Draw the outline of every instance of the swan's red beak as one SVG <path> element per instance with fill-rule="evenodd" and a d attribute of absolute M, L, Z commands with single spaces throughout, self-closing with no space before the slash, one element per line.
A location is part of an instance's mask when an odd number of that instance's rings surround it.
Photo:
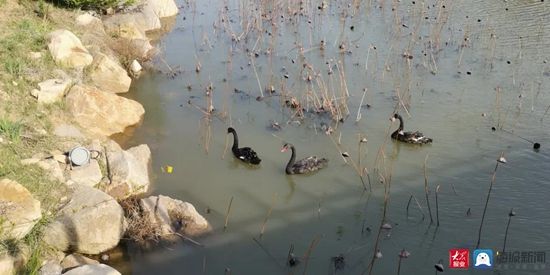
<path fill-rule="evenodd" d="M 287 147 L 282 147 L 280 151 L 282 152 L 286 152 L 287 151 Z"/>

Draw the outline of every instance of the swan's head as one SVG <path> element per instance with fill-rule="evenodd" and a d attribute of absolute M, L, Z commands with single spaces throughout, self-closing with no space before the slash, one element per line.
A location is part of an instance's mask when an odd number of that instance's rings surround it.
<path fill-rule="evenodd" d="M 400 116 L 398 113 L 395 113 L 390 119 L 390 121 L 394 122 L 397 118 L 398 120 Z"/>
<path fill-rule="evenodd" d="M 281 149 L 281 152 L 285 152 L 292 147 L 292 144 L 287 143 L 283 145 Z"/>
<path fill-rule="evenodd" d="M 231 127 L 230 126 L 227 130 L 227 133 L 231 133 L 235 132 L 235 129 Z"/>

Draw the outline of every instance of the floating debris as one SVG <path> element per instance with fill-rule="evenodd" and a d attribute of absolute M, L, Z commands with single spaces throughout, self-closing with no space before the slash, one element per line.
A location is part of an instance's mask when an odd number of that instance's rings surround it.
<path fill-rule="evenodd" d="M 380 250 L 377 250 L 376 254 L 375 255 L 376 258 L 379 259 L 383 257 L 383 256 Z"/>
<path fill-rule="evenodd" d="M 166 166 L 161 167 L 161 169 L 164 173 L 168 173 L 169 174 L 173 173 L 173 167 L 169 165 L 164 165 Z"/>
<path fill-rule="evenodd" d="M 535 142 L 533 145 L 533 147 L 535 150 L 540 149 L 541 146 L 540 143 Z"/>
<path fill-rule="evenodd" d="M 392 229 L 392 225 L 389 223 L 385 223 L 380 227 L 383 229 L 389 230 Z"/>
<path fill-rule="evenodd" d="M 499 158 L 497 161 L 504 164 L 505 163 L 508 161 L 502 156 L 500 157 Z"/>
<path fill-rule="evenodd" d="M 511 210 L 510 209 L 509 215 L 508 213 L 509 217 L 512 217 L 516 215 L 515 211 Z"/>
<path fill-rule="evenodd" d="M 339 254 L 338 256 L 335 256 L 331 258 L 332 261 L 334 265 L 334 270 L 341 270 L 345 268 L 345 259 L 343 254 Z"/>
<path fill-rule="evenodd" d="M 347 158 L 351 156 L 350 155 L 348 152 L 342 152 L 341 154 L 342 156 Z"/>
<path fill-rule="evenodd" d="M 444 268 L 442 264 L 440 263 L 438 263 L 434 265 L 434 267 L 437 271 L 438 272 L 444 272 Z"/>
<path fill-rule="evenodd" d="M 271 120 L 270 122 L 269 129 L 276 131 L 280 131 L 282 128 L 282 127 L 277 121 Z"/>
<path fill-rule="evenodd" d="M 367 143 L 368 139 L 367 141 L 367 138 L 363 137 L 365 138 L 360 139 L 360 143 Z"/>
<path fill-rule="evenodd" d="M 401 258 L 408 258 L 410 256 L 410 252 L 406 251 L 408 250 L 402 249 L 398 255 Z"/>
<path fill-rule="evenodd" d="M 300 262 L 299 258 L 294 255 L 294 253 L 289 253 L 288 260 L 287 262 L 288 266 L 293 267 L 299 264 Z"/>

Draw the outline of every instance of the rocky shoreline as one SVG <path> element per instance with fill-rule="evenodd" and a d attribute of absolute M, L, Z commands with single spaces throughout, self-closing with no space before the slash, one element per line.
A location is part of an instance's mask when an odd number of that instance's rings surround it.
<path fill-rule="evenodd" d="M 40 274 L 121 274 L 102 262 L 108 262 L 108 251 L 117 246 L 123 237 L 136 233 L 136 227 L 150 226 L 153 237 L 159 239 L 199 235 L 210 231 L 210 226 L 191 204 L 161 195 L 145 197 L 150 187 L 151 151 L 146 144 L 123 150 L 110 136 L 122 133 L 129 127 L 139 124 L 146 112 L 140 103 L 117 95 L 129 91 L 131 83 L 142 71 L 142 63 L 150 59 L 157 52 L 147 35 L 151 32 L 162 32 L 165 27 L 161 22 L 173 22 L 179 10 L 173 0 L 143 0 L 121 12 L 103 16 L 83 11 L 76 18 L 73 31 L 62 29 L 52 31 L 45 38 L 48 52 L 30 52 L 31 58 L 50 53 L 57 66 L 56 78 L 42 80 L 30 93 L 38 103 L 44 105 L 60 103 L 65 104 L 67 112 L 67 120 L 54 122 L 53 133 L 43 133 L 55 135 L 57 149 L 46 152 L 37 152 L 30 158 L 20 160 L 24 166 L 39 166 L 52 180 L 64 183 L 64 190 L 55 190 L 62 193 L 53 208 L 41 209 L 41 203 L 24 186 L 9 178 L 0 178 L 0 237 L 4 240 L 23 240 L 35 226 L 42 226 L 41 239 L 49 248 L 40 265 Z M 0 274 L 15 274 L 28 260 L 32 247 L 19 248 L 19 253 L 0 253 Z M 76 163 L 76 151 L 86 153 L 83 163 Z M 90 259 L 84 255 L 96 255 L 100 261 Z"/>

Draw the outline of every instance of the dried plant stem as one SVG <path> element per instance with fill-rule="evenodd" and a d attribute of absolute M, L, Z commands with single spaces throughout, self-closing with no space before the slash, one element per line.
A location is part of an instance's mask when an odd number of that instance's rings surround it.
<path fill-rule="evenodd" d="M 427 171 L 426 164 L 428 159 L 428 155 L 427 154 L 424 163 L 424 182 L 426 201 L 429 213 L 430 219 L 430 224 L 434 223 L 433 222 L 433 218 L 432 216 L 431 209 L 429 199 L 428 179 L 427 175 Z"/>
<path fill-rule="evenodd" d="M 512 212 L 513 214 L 513 208 L 511 208 L 508 221 L 507 224 L 505 232 L 504 242 L 503 244 L 503 248 L 502 252 L 505 252 L 506 245 L 508 232 L 511 221 L 511 219 L 513 215 Z"/>
<path fill-rule="evenodd" d="M 263 98 L 264 97 L 263 90 L 258 74 L 255 66 L 254 59 L 255 58 L 251 57 L 251 62 L 255 75 L 259 88 L 261 98 Z"/>
<path fill-rule="evenodd" d="M 361 115 L 361 110 L 363 103 L 365 97 L 368 89 L 366 88 L 365 87 L 360 103 L 358 107 L 356 118 L 356 122 L 359 122 L 362 116 Z"/>
<path fill-rule="evenodd" d="M 411 193 L 406 209 L 406 214 L 408 219 L 409 213 L 409 207 L 412 200 L 413 199 L 414 199 L 416 204 L 419 208 L 421 210 L 422 216 L 422 220 L 426 219 L 425 218 L 425 214 L 423 209 L 416 197 L 412 194 Z"/>
<path fill-rule="evenodd" d="M 436 202 L 436 225 L 438 226 L 440 225 L 439 221 L 439 217 L 438 202 L 438 195 L 440 187 L 440 185 L 437 185 L 436 190 L 435 196 Z"/>
<path fill-rule="evenodd" d="M 310 245 L 304 256 L 304 269 L 303 274 L 305 275 L 307 271 L 308 264 L 310 256 L 313 250 L 317 245 L 320 241 L 320 236 L 316 236 L 312 241 L 310 244 Z"/>
<path fill-rule="evenodd" d="M 259 238 L 261 239 L 265 231 L 266 226 L 271 214 L 276 200 L 277 194 L 274 194 L 273 196 L 272 203 L 262 224 L 260 233 Z"/>
<path fill-rule="evenodd" d="M 228 205 L 228 206 L 225 217 L 225 221 L 223 230 L 225 231 L 228 225 L 230 211 L 232 206 L 232 204 L 234 197 L 232 196 Z"/>
<path fill-rule="evenodd" d="M 276 265 L 284 269 L 277 260 L 277 258 L 272 255 L 267 249 L 267 248 L 262 245 L 256 238 L 253 238 L 254 242 L 265 252 Z"/>
<path fill-rule="evenodd" d="M 476 249 L 479 248 L 482 230 L 487 208 L 489 201 L 493 185 L 495 181 L 496 177 L 496 173 L 499 165 L 499 161 L 497 161 L 491 179 L 491 181 L 487 195 L 485 205 L 483 212 L 481 221 L 478 233 L 478 237 L 476 245 Z M 499 157 L 503 157 L 504 153 L 503 151 Z"/>
<path fill-rule="evenodd" d="M 376 254 L 378 250 L 380 238 L 383 229 L 382 227 L 386 220 L 386 216 L 389 200 L 392 173 L 391 175 L 391 171 L 386 181 L 386 178 L 382 176 L 384 183 L 385 188 L 384 193 L 384 202 L 382 218 L 381 219 L 375 244 L 373 248 L 373 255 L 371 259 L 371 261 L 368 267 L 368 275 L 372 274 L 373 267 L 376 259 Z M 361 273 L 364 274 L 365 272 Z"/>

